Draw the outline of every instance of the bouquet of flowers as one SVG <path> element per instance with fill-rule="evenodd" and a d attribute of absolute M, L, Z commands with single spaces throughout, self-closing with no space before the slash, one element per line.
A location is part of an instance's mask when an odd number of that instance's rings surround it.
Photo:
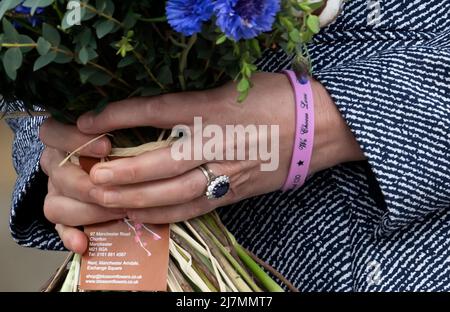
<path fill-rule="evenodd" d="M 317 13 L 324 5 L 323 1 L 295 0 L 152 0 L 126 1 L 97 0 L 0 0 L 0 85 L 1 103 L 9 112 L 23 102 L 31 114 L 37 114 L 36 107 L 44 108 L 46 113 L 64 123 L 74 123 L 81 114 L 91 110 L 101 111 L 108 103 L 136 96 L 151 96 L 186 90 L 202 90 L 218 86 L 230 80 L 235 81 L 239 95 L 238 102 L 244 102 L 252 87 L 251 77 L 257 70 L 255 63 L 266 49 L 283 49 L 294 56 L 299 68 L 307 68 L 307 44 L 320 29 L 320 21 Z M 171 226 L 170 256 L 168 283 L 170 291 L 279 291 L 284 290 L 266 272 L 268 271 L 287 286 L 294 289 L 281 275 L 239 245 L 223 225 L 217 214 L 213 213 L 190 221 Z M 129 148 L 147 143 L 145 151 L 167 145 L 174 140 L 161 129 L 128 129 L 114 132 L 111 138 L 114 147 Z M 51 285 L 54 290 L 59 281 L 65 281 L 62 290 L 76 290 L 79 257 L 71 255 L 72 264 L 68 270 L 63 265 Z"/>

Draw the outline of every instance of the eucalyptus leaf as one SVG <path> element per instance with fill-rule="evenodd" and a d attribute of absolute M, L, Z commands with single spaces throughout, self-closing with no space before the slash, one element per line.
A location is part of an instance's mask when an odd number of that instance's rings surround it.
<path fill-rule="evenodd" d="M 34 15 L 37 9 L 47 7 L 51 5 L 56 1 L 54 0 L 25 0 L 22 5 L 26 7 L 31 8 L 31 15 Z"/>
<path fill-rule="evenodd" d="M 52 46 L 57 47 L 59 46 L 61 41 L 61 37 L 58 31 L 52 26 L 44 22 L 42 32 L 43 32 L 43 36 L 46 40 L 52 44 Z"/>
<path fill-rule="evenodd" d="M 37 45 L 37 49 L 38 53 L 42 56 L 42 55 L 46 55 L 50 50 L 51 46 L 50 42 L 49 42 L 42 37 L 41 36 L 38 40 Z"/>
<path fill-rule="evenodd" d="M 42 55 L 38 58 L 34 64 L 33 71 L 37 71 L 46 66 L 55 60 L 57 56 L 57 53 L 53 51 L 52 52 Z"/>
<path fill-rule="evenodd" d="M 85 65 L 89 62 L 89 55 L 88 51 L 86 47 L 82 47 L 78 54 L 78 57 L 81 63 Z"/>
<path fill-rule="evenodd" d="M 3 57 L 3 65 L 6 72 L 9 77 L 14 81 L 17 77 L 17 70 L 21 67 L 23 60 L 23 56 L 21 51 L 20 48 L 9 48 L 5 53 Z"/>
<path fill-rule="evenodd" d="M 95 25 L 95 26 L 97 37 L 100 39 L 109 34 L 109 33 L 113 31 L 115 25 L 113 21 L 109 20 L 105 20 Z"/>
<path fill-rule="evenodd" d="M 19 5 L 22 1 L 23 0 L 1 0 L 0 3 L 0 19 L 2 19 L 5 13 L 9 10 L 14 8 Z"/>

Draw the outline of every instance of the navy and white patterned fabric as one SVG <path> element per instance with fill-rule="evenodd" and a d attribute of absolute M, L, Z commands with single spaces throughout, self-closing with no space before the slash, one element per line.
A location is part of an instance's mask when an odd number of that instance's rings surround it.
<path fill-rule="evenodd" d="M 338 20 L 321 32 L 310 46 L 315 78 L 325 85 L 353 132 L 368 160 L 363 162 L 343 164 L 313 175 L 302 189 L 284 194 L 277 192 L 254 198 L 220 209 L 224 222 L 243 244 L 280 271 L 302 291 L 450 291 L 450 0 L 352 0 L 347 2 Z M 51 249 L 63 249 L 52 227 L 42 216 L 42 205 L 46 179 L 38 169 L 37 160 L 42 149 L 37 137 L 37 126 L 40 120 L 12 121 L 16 136 L 14 156 L 19 178 L 14 196 L 11 225 L 14 238 L 23 245 Z M 289 67 L 290 58 L 282 53 L 268 52 L 258 66 L 265 71 L 277 71 Z M 371 25 L 367 19 L 379 5 L 381 12 L 379 22 Z"/>

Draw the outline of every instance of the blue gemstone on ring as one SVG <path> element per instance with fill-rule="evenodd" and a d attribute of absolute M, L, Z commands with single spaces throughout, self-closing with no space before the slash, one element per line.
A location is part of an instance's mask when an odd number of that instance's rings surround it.
<path fill-rule="evenodd" d="M 214 179 L 209 185 L 207 189 L 206 196 L 210 199 L 218 199 L 226 195 L 228 192 L 230 188 L 230 181 L 229 177 L 225 176 L 219 176 Z"/>

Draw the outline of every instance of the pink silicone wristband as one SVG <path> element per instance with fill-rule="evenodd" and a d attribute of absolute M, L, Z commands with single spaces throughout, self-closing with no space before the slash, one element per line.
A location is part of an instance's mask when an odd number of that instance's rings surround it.
<path fill-rule="evenodd" d="M 295 141 L 289 173 L 283 188 L 282 186 L 282 191 L 286 191 L 299 188 L 305 183 L 309 171 L 313 148 L 314 140 L 314 102 L 310 80 L 305 79 L 300 81 L 294 71 L 283 71 L 288 77 L 294 90 L 295 95 L 296 117 L 296 126 Z"/>

